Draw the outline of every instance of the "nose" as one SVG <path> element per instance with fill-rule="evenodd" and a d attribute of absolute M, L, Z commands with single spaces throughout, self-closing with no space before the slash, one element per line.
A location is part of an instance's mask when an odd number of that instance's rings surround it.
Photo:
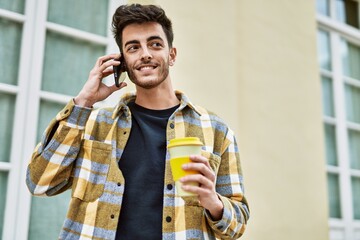
<path fill-rule="evenodd" d="M 142 54 L 141 56 L 141 60 L 148 61 L 152 59 L 152 56 L 148 48 L 143 48 Z"/>

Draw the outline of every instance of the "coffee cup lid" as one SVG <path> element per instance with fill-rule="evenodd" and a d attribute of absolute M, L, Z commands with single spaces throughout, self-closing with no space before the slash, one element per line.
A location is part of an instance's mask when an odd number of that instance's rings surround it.
<path fill-rule="evenodd" d="M 189 145 L 194 146 L 202 146 L 203 144 L 200 140 L 199 138 L 195 137 L 187 137 L 183 138 L 177 138 L 170 140 L 170 141 L 167 147 L 168 148 L 179 146 Z"/>

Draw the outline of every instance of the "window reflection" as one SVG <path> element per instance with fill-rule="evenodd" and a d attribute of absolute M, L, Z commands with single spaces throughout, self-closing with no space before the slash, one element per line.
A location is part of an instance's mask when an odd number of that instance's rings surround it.
<path fill-rule="evenodd" d="M 359 5 L 358 1 L 354 0 L 336 0 L 336 18 L 337 20 L 354 27 L 359 29 Z"/>
<path fill-rule="evenodd" d="M 325 31 L 321 30 L 319 30 L 318 33 L 318 60 L 321 68 L 327 70 L 331 70 L 331 57 L 330 42 L 329 33 Z"/>
<path fill-rule="evenodd" d="M 329 9 L 329 0 L 317 0 L 316 3 L 317 11 L 318 13 L 323 15 L 327 16 L 331 15 L 328 13 L 330 12 Z"/>

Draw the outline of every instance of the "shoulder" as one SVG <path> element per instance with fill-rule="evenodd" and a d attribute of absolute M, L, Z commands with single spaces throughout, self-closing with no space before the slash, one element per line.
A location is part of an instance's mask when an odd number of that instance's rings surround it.
<path fill-rule="evenodd" d="M 212 111 L 205 108 L 201 106 L 197 105 L 196 104 L 196 109 L 200 115 L 200 119 L 203 121 L 208 121 L 214 129 L 219 131 L 226 132 L 230 129 L 229 128 L 227 124 L 222 118 Z"/>
<path fill-rule="evenodd" d="M 206 146 L 210 146 L 210 151 L 220 156 L 224 153 L 227 148 L 232 144 L 236 144 L 235 136 L 233 131 L 223 119 L 215 113 L 203 107 L 196 105 L 196 111 L 199 113 L 201 125 L 204 133 L 204 141 Z"/>

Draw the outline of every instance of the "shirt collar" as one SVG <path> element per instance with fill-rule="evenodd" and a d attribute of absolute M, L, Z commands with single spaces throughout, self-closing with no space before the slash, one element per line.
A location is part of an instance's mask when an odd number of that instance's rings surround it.
<path fill-rule="evenodd" d="M 135 92 L 131 92 L 125 94 L 121 97 L 119 102 L 115 107 L 112 115 L 112 119 L 114 119 L 123 112 L 124 112 L 125 116 L 128 116 L 129 112 L 128 113 L 128 108 L 127 106 L 129 102 L 135 101 L 136 97 L 136 93 Z M 182 111 L 185 107 L 189 107 L 193 110 L 201 117 L 201 113 L 194 104 L 192 104 L 188 97 L 182 92 L 176 89 L 175 93 L 177 97 L 180 101 L 180 105 L 178 109 L 175 111 Z"/>

